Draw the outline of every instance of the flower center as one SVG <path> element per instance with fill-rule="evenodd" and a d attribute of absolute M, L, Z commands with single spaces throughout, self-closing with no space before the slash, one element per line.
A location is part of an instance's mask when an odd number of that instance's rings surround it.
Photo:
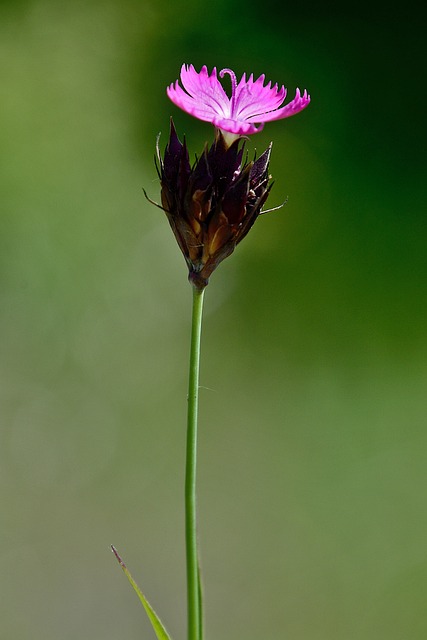
<path fill-rule="evenodd" d="M 232 93 L 230 107 L 230 118 L 234 118 L 235 104 L 236 96 L 236 92 L 237 82 L 235 73 L 231 69 L 225 68 L 220 71 L 220 77 L 223 78 L 225 74 L 229 74 L 230 76 L 232 88 Z"/>

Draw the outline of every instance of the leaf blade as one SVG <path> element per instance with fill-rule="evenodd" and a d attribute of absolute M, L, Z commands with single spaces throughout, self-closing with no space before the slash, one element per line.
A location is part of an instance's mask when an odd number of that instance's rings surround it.
<path fill-rule="evenodd" d="M 115 556 L 127 578 L 134 590 L 143 606 L 153 628 L 158 640 L 172 640 L 170 635 L 169 635 L 160 619 L 151 605 L 142 592 L 138 585 L 133 578 L 122 559 L 113 545 L 110 546 Z"/>

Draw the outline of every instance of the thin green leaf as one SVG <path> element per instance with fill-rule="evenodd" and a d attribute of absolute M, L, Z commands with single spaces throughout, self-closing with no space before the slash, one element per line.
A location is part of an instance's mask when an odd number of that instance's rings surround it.
<path fill-rule="evenodd" d="M 198 589 L 199 609 L 200 614 L 199 619 L 199 640 L 203 640 L 204 635 L 203 620 L 203 603 L 202 605 L 203 597 L 203 593 L 201 577 L 200 568 L 200 563 L 198 563 Z"/>
<path fill-rule="evenodd" d="M 171 640 L 171 639 L 164 626 L 154 610 L 142 592 L 124 563 L 122 559 L 113 545 L 110 546 L 128 580 L 136 593 L 144 608 L 155 632 L 158 640 Z"/>

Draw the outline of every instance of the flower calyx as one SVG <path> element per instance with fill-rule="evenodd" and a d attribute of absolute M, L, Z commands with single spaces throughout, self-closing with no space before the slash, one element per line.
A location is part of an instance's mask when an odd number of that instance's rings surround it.
<path fill-rule="evenodd" d="M 239 242 L 245 237 L 260 214 L 270 192 L 272 184 L 268 170 L 272 144 L 254 161 L 243 160 L 245 143 L 239 138 L 228 146 L 221 131 L 217 130 L 214 142 L 209 148 L 207 144 L 200 156 L 191 167 L 185 138 L 183 144 L 179 139 L 171 118 L 169 141 L 162 157 L 157 143 L 158 174 L 161 184 L 161 196 L 162 206 L 189 269 L 189 281 L 198 289 L 203 289 L 207 284 L 212 273 L 221 262 L 232 253 Z"/>

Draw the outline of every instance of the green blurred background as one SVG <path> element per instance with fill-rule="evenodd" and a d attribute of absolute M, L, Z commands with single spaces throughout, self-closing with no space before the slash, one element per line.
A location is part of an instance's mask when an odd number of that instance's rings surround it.
<path fill-rule="evenodd" d="M 184 263 L 163 214 L 144 200 L 142 186 L 156 200 L 160 189 L 152 160 L 158 130 L 165 145 L 171 113 L 180 134 L 186 133 L 192 156 L 213 136 L 211 125 L 191 119 L 168 102 L 164 87 L 177 78 L 182 62 L 253 72 L 287 85 L 291 98 L 297 85 L 310 91 L 313 104 L 296 118 L 271 123 L 248 143 L 252 154 L 274 140 L 271 170 L 276 182 L 268 205 L 289 199 L 285 209 L 262 218 L 237 252 L 216 271 L 207 292 L 203 344 L 199 487 L 200 533 L 206 601 L 206 638 L 213 640 L 420 640 L 427 637 L 426 392 L 427 371 L 426 298 L 425 72 L 422 66 L 422 21 L 409 10 L 394 14 L 371 5 L 285 5 L 277 0 L 207 3 L 160 0 L 3 2 L 0 6 L 1 181 L 0 326 L 1 335 L 0 530 L 0 637 L 6 640 L 134 640 L 153 637 L 148 621 L 108 548 L 114 542 L 176 640 L 185 637 L 185 572 L 183 530 L 183 486 L 187 364 L 191 294 Z"/>

